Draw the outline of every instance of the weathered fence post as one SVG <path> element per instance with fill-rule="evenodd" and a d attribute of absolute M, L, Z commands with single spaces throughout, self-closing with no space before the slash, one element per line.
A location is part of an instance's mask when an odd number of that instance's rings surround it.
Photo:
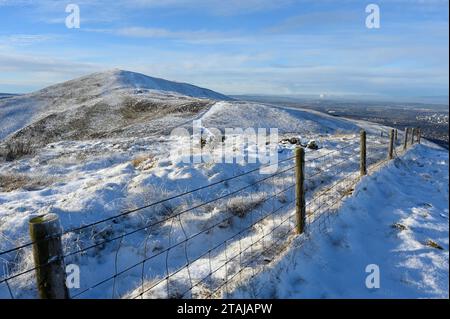
<path fill-rule="evenodd" d="M 404 144 L 403 149 L 406 150 L 407 148 L 408 136 L 409 128 L 405 128 L 404 137 Z"/>
<path fill-rule="evenodd" d="M 361 177 L 366 175 L 367 174 L 366 163 L 366 132 L 365 130 L 361 130 L 360 135 L 360 175 Z"/>
<path fill-rule="evenodd" d="M 306 217 L 305 197 L 304 180 L 305 174 L 304 176 L 305 164 L 304 155 L 305 153 L 303 147 L 297 147 L 295 151 L 296 171 L 296 230 L 297 234 L 301 234 L 304 232 Z"/>
<path fill-rule="evenodd" d="M 57 214 L 46 214 L 29 219 L 29 231 L 31 239 L 33 243 L 33 256 L 36 269 L 36 276 L 39 295 L 41 299 L 66 299 L 70 297 L 66 285 L 66 276 L 63 255 L 61 237 L 61 230 L 59 220 Z"/>
<path fill-rule="evenodd" d="M 411 128 L 411 142 L 410 140 L 411 146 L 414 144 L 415 128 Z"/>
<path fill-rule="evenodd" d="M 399 142 L 398 141 L 398 129 L 395 129 L 395 143 Z"/>
<path fill-rule="evenodd" d="M 388 155 L 388 159 L 391 160 L 394 158 L 393 154 L 394 148 L 394 138 L 395 132 L 394 134 L 394 129 L 391 129 L 389 136 L 389 144 Z"/>
<path fill-rule="evenodd" d="M 418 128 L 417 131 L 417 141 L 419 145 L 421 142 L 421 135 L 422 131 L 421 133 L 421 128 Z"/>

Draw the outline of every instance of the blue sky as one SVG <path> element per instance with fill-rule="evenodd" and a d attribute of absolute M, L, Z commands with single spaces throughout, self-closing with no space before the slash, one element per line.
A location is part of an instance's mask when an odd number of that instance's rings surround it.
<path fill-rule="evenodd" d="M 256 94 L 354 96 L 367 96 L 411 99 L 432 96 L 448 96 L 449 74 L 448 27 L 448 0 L 392 0 L 388 1 L 332 0 L 127 0 L 110 1 L 0 0 L 0 92 L 27 92 L 92 72 L 115 68 L 130 70 L 168 79 L 192 83 L 228 94 Z M 64 22 L 67 15 L 65 8 L 70 2 L 79 5 L 81 12 L 81 29 L 67 29 Z M 378 30 L 365 28 L 366 6 L 370 3 L 378 4 L 381 11 L 381 26 Z"/>

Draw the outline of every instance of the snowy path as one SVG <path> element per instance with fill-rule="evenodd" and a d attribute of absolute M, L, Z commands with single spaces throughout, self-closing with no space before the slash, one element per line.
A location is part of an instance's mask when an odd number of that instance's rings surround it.
<path fill-rule="evenodd" d="M 347 198 L 336 216 L 328 225 L 326 231 L 315 232 L 308 238 L 298 238 L 292 243 L 292 248 L 271 267 L 242 285 L 231 297 L 284 298 L 449 298 L 449 250 L 448 161 L 448 152 L 441 149 L 435 149 L 422 145 L 417 145 L 403 157 L 392 162 L 378 172 L 365 178 L 358 184 L 352 197 Z M 368 275 L 365 271 L 368 264 L 375 264 L 379 266 L 380 274 L 380 289 L 368 289 L 365 284 Z M 432 247 L 434 243 L 443 249 Z"/>

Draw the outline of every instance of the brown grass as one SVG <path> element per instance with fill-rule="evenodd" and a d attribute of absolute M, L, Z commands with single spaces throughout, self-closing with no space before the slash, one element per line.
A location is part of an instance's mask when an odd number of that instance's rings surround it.
<path fill-rule="evenodd" d="M 346 197 L 347 196 L 351 196 L 353 194 L 354 188 L 351 187 L 343 190 L 342 190 L 339 192 L 341 195 Z"/>
<path fill-rule="evenodd" d="M 443 247 L 438 244 L 434 241 L 430 239 L 428 239 L 425 244 L 427 246 L 441 250 L 443 250 Z"/>
<path fill-rule="evenodd" d="M 142 155 L 138 156 L 131 161 L 132 165 L 136 168 L 149 169 L 153 167 L 155 163 L 154 156 L 152 155 Z M 148 165 L 143 165 L 147 162 L 149 162 Z"/>
<path fill-rule="evenodd" d="M 28 143 L 27 143 L 20 141 L 9 141 L 11 142 L 7 142 L 2 151 L 0 155 L 7 161 L 13 161 L 27 155 L 30 155 L 34 153 L 34 150 L 32 146 Z"/>
<path fill-rule="evenodd" d="M 5 192 L 10 192 L 19 189 L 24 189 L 29 191 L 41 189 L 50 185 L 54 182 L 47 177 L 43 176 L 22 174 L 0 174 L 0 189 Z"/>
<path fill-rule="evenodd" d="M 254 198 L 249 197 L 245 198 L 241 197 L 237 197 L 230 199 L 228 203 L 227 204 L 227 209 L 232 215 L 237 216 L 241 218 L 245 217 L 248 213 L 260 206 L 263 202 L 264 198 L 260 197 Z"/>
<path fill-rule="evenodd" d="M 396 223 L 392 225 L 392 229 L 393 228 L 400 230 L 400 231 L 408 229 L 406 228 L 408 227 L 400 223 Z"/>

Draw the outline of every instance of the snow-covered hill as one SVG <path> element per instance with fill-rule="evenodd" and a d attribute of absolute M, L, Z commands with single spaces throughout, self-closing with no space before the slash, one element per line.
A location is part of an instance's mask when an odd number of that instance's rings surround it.
<path fill-rule="evenodd" d="M 228 127 L 255 128 L 277 128 L 280 133 L 291 133 L 307 135 L 313 132 L 316 134 L 321 134 L 345 132 L 357 132 L 360 128 L 352 122 L 345 119 L 333 117 L 326 114 L 314 111 L 291 108 L 279 107 L 252 102 L 217 102 L 200 118 L 203 125 L 207 127 L 215 127 L 223 130 Z"/>
<path fill-rule="evenodd" d="M 169 81 L 123 70 L 112 70 L 104 72 L 91 74 L 83 77 L 48 87 L 36 92 L 6 99 L 0 101 L 0 141 L 13 134 L 21 136 L 25 139 L 31 138 L 29 132 L 19 132 L 29 127 L 33 131 L 40 131 L 48 134 L 36 141 L 39 145 L 65 138 L 86 138 L 91 134 L 98 135 L 105 134 L 137 122 L 141 122 L 141 117 L 147 119 L 160 117 L 167 113 L 179 113 L 196 111 L 200 108 L 197 104 L 207 105 L 206 100 L 232 100 L 228 97 L 213 91 L 188 84 Z M 163 113 L 160 109 L 171 108 L 176 108 Z M 95 126 L 92 131 L 85 132 L 90 126 Z M 127 118 L 132 113 L 136 113 L 135 118 Z"/>
<path fill-rule="evenodd" d="M 12 97 L 16 96 L 16 94 L 4 93 L 0 93 L 0 100 L 3 99 Z"/>

